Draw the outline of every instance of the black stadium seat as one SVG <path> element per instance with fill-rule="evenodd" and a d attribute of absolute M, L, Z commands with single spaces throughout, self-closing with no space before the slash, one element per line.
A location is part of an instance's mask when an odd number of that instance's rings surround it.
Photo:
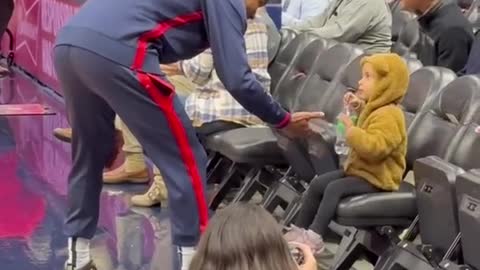
<path fill-rule="evenodd" d="M 405 56 L 403 57 L 406 62 L 408 68 L 410 72 L 410 74 L 414 72 L 423 67 L 423 65 L 418 59 L 410 57 L 405 57 Z"/>
<path fill-rule="evenodd" d="M 205 141 L 206 147 L 219 153 L 236 164 L 247 164 L 254 167 L 256 170 L 260 170 L 267 165 L 275 165 L 277 166 L 288 165 L 288 163 L 283 157 L 276 138 L 269 127 L 265 126 L 261 127 L 242 128 L 222 133 L 218 133 L 213 136 L 208 137 Z M 300 55 L 301 59 L 316 59 L 314 63 L 307 64 L 296 60 L 293 65 L 286 70 L 285 78 L 278 86 L 278 92 L 274 93 L 274 97 L 288 109 L 288 104 L 293 104 L 301 90 L 296 90 L 301 88 L 307 77 L 306 75 L 318 69 L 318 65 L 322 64 L 327 60 L 333 63 L 329 66 L 338 67 L 336 71 L 332 68 L 334 75 L 349 59 L 354 52 L 359 52 L 353 46 L 344 44 L 337 45 L 326 51 L 322 52 L 321 48 L 325 48 L 325 40 L 319 39 L 311 43 L 304 49 Z M 210 205 L 213 210 L 217 207 L 230 188 L 230 184 L 224 183 L 232 179 L 224 178 L 222 187 L 212 199 Z M 257 180 L 252 178 L 252 181 Z"/>
<path fill-rule="evenodd" d="M 415 52 L 415 48 L 420 40 L 420 27 L 418 22 L 416 19 L 412 19 L 404 25 L 399 34 L 398 38 L 392 47 L 392 52 L 396 53 L 404 57 L 411 57 L 415 58 L 417 56 Z"/>
<path fill-rule="evenodd" d="M 479 220 L 480 212 L 480 170 L 477 169 L 465 174 L 459 176 L 456 183 L 456 189 L 457 199 L 459 203 L 459 222 L 460 230 L 462 234 L 461 245 L 465 267 L 459 268 L 457 269 L 480 269 L 480 258 L 479 254 L 480 244 L 480 218 Z"/>
<path fill-rule="evenodd" d="M 216 149 L 227 158 L 239 163 L 246 163 L 258 167 L 269 165 L 278 165 L 289 164 L 283 157 L 289 155 L 282 155 L 277 138 L 272 132 L 269 127 L 262 127 L 258 128 L 244 128 L 218 135 L 206 144 Z M 320 54 L 315 63 L 311 68 L 313 72 L 304 71 L 305 74 L 309 74 L 305 79 L 305 84 L 301 81 L 296 81 L 292 84 L 290 84 L 291 79 L 283 81 L 278 87 L 278 93 L 274 93 L 278 100 L 282 100 L 287 109 L 290 105 L 298 102 L 285 102 L 285 96 L 296 96 L 295 91 L 298 87 L 302 88 L 299 92 L 299 96 L 308 95 L 312 91 L 320 93 L 329 87 L 329 83 L 336 80 L 344 67 L 352 59 L 361 54 L 361 50 L 353 46 L 346 44 L 339 44 Z M 326 82 L 323 84 L 315 84 L 315 88 L 305 88 L 312 79 L 316 82 Z M 313 51 L 311 52 L 305 50 L 305 53 L 309 53 L 312 58 L 316 57 Z M 291 71 L 297 69 L 297 67 L 292 67 Z M 323 65 L 330 62 L 328 66 Z M 283 86 L 288 85 L 288 87 Z"/>
<path fill-rule="evenodd" d="M 282 76 L 273 94 L 274 98 L 285 108 L 292 108 L 293 104 L 295 101 L 294 97 L 298 96 L 298 94 L 292 95 L 291 92 L 296 90 L 300 90 L 310 73 L 315 72 L 316 69 L 313 64 L 322 65 L 318 60 L 319 56 L 323 58 L 323 53 L 328 50 L 333 46 L 331 42 L 321 38 L 319 38 L 312 41 L 303 49 L 301 53 L 287 69 L 286 71 Z M 333 65 L 332 71 L 336 73 L 335 65 Z M 343 60 L 340 59 L 337 61 L 341 62 Z M 325 62 L 323 59 L 321 63 Z"/>
<path fill-rule="evenodd" d="M 281 36 L 281 40 L 279 49 L 277 54 L 281 54 L 289 44 L 298 34 L 298 32 L 292 29 L 286 28 L 285 28 L 280 31 Z"/>
<path fill-rule="evenodd" d="M 445 102 L 450 100 L 449 94 L 444 96 L 442 108 L 445 112 L 439 116 L 445 115 L 447 111 L 451 113 L 456 111 L 461 113 L 449 117 L 458 119 L 451 125 L 456 131 L 442 159 L 438 157 L 430 157 L 417 160 L 415 166 L 416 199 L 418 212 L 418 222 L 421 241 L 421 245 L 406 241 L 402 242 L 392 251 L 384 254 L 377 265 L 381 269 L 391 269 L 395 264 L 407 269 L 422 269 L 418 265 L 430 264 L 440 269 L 466 269 L 476 264 L 473 252 L 480 247 L 479 242 L 474 243 L 471 239 L 471 233 L 475 228 L 472 223 L 466 225 L 463 223 L 474 210 L 470 209 L 472 203 L 480 203 L 463 195 L 468 193 L 473 195 L 475 177 L 471 174 L 463 174 L 465 169 L 480 168 L 480 137 L 478 132 L 480 112 L 479 108 L 478 99 L 478 82 L 474 77 L 464 78 L 462 84 L 469 89 L 460 91 L 460 102 Z M 458 265 L 463 263 L 470 265 L 463 268 Z M 463 251 L 458 244 L 459 238 L 461 239 Z M 473 95 L 472 100 L 468 100 L 469 94 Z"/>
<path fill-rule="evenodd" d="M 396 42 L 401 34 L 401 33 L 405 26 L 411 21 L 415 19 L 415 15 L 412 13 L 400 9 L 396 9 L 392 11 L 392 41 Z"/>
<path fill-rule="evenodd" d="M 282 76 L 288 69 L 296 58 L 301 54 L 303 49 L 313 40 L 320 37 L 314 33 L 310 32 L 305 32 L 296 36 L 277 56 L 274 61 L 269 67 L 269 73 L 271 77 L 271 92 L 273 93 L 276 88 L 278 83 Z"/>
<path fill-rule="evenodd" d="M 401 104 L 404 110 L 407 127 L 409 127 L 417 113 L 427 108 L 430 104 L 432 99 L 434 99 L 440 90 L 445 86 L 456 78 L 456 76 L 454 72 L 448 69 L 439 67 L 424 67 L 412 73 L 410 77 L 410 81 L 407 93 Z"/>

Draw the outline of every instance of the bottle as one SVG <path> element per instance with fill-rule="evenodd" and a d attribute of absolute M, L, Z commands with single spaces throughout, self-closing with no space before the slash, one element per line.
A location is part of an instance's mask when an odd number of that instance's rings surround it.
<path fill-rule="evenodd" d="M 335 152 L 340 156 L 344 156 L 348 154 L 349 148 L 346 143 L 345 130 L 345 126 L 342 121 L 337 121 L 336 130 L 336 131 Z"/>
<path fill-rule="evenodd" d="M 336 134 L 335 151 L 339 156 L 347 156 L 349 152 L 349 147 L 346 142 L 346 128 L 343 122 L 337 120 L 336 130 Z M 343 108 L 342 114 L 344 114 L 350 117 L 353 123 L 355 123 L 356 122 L 358 117 L 355 109 L 349 107 L 351 106 L 347 105 Z"/>

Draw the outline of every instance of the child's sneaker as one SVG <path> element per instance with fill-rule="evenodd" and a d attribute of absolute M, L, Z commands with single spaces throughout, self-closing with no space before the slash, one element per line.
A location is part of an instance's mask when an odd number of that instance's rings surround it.
<path fill-rule="evenodd" d="M 323 253 L 325 249 L 325 245 L 321 236 L 313 231 L 300 228 L 296 226 L 292 225 L 288 232 L 283 236 L 287 242 L 296 242 L 304 244 L 310 247 L 313 253 L 317 256 Z"/>

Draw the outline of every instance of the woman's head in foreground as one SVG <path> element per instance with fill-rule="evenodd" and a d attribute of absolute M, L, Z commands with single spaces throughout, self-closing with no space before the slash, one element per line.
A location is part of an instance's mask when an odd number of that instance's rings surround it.
<path fill-rule="evenodd" d="M 212 219 L 198 246 L 197 252 L 190 266 L 190 270 L 296 270 L 298 268 L 291 255 L 288 245 L 284 239 L 280 228 L 275 219 L 265 210 L 258 206 L 250 204 L 234 204 L 218 212 Z"/>

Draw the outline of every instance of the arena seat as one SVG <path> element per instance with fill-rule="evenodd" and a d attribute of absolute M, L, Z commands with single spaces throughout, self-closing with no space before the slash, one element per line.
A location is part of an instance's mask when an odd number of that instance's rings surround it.
<path fill-rule="evenodd" d="M 411 21 L 415 19 L 415 15 L 413 13 L 399 9 L 395 9 L 393 10 L 392 11 L 392 41 L 396 42 L 397 41 L 398 41 L 402 31 L 407 24 Z"/>
<path fill-rule="evenodd" d="M 291 46 L 275 60 L 274 64 L 270 67 L 270 71 L 275 75 L 275 72 L 280 72 L 283 70 L 286 74 L 282 76 L 288 78 L 285 82 L 284 89 L 289 93 L 275 93 L 273 97 L 285 107 L 289 107 L 284 103 L 288 103 L 295 96 L 290 94 L 291 91 L 299 86 L 306 76 L 305 72 L 309 71 L 319 55 L 329 47 L 333 43 L 324 39 L 318 38 L 318 36 L 308 33 L 301 35 L 293 41 Z M 222 122 L 225 128 L 219 127 L 215 129 L 220 131 L 206 137 L 210 140 L 205 139 L 205 136 L 202 136 L 202 142 L 209 153 L 209 159 L 207 165 L 207 177 L 209 184 L 213 181 L 219 169 L 223 169 L 225 161 L 215 148 L 218 144 L 212 142 L 218 137 L 217 134 L 233 129 L 231 123 Z M 293 61 L 289 65 L 288 57 L 294 57 Z M 234 125 L 236 130 L 239 125 Z"/>
<path fill-rule="evenodd" d="M 422 241 L 420 244 L 405 240 L 387 250 L 384 254 L 381 255 L 374 269 L 407 269 L 411 270 L 434 269 L 449 249 L 450 245 L 454 241 L 458 234 L 457 209 L 455 194 L 455 186 L 456 176 L 464 171 L 453 165 L 447 163 L 437 157 L 430 157 L 417 160 L 415 165 L 416 193 L 416 201 L 419 214 L 407 232 L 407 236 L 419 222 L 420 237 Z"/>
<path fill-rule="evenodd" d="M 420 27 L 418 22 L 416 19 L 412 19 L 406 23 L 399 33 L 398 40 L 396 40 L 392 47 L 392 52 L 396 53 L 404 57 L 409 57 L 416 58 L 416 54 L 415 54 L 414 50 L 418 43 L 420 38 Z"/>
<path fill-rule="evenodd" d="M 277 56 L 274 61 L 269 67 L 268 71 L 271 77 L 271 93 L 274 93 L 277 86 L 283 74 L 287 72 L 291 65 L 294 61 L 302 52 L 305 47 L 312 41 L 320 37 L 314 33 L 310 32 L 305 32 L 300 34 L 299 34 L 290 42 L 288 44 Z"/>
<path fill-rule="evenodd" d="M 336 67 L 331 70 L 322 66 L 314 73 L 309 77 L 301 93 L 293 106 L 293 111 L 324 111 L 326 120 L 334 119 L 338 113 L 338 105 L 342 98 L 337 97 L 339 93 L 343 93 L 349 88 L 355 88 L 360 77 L 359 70 L 359 63 L 362 55 L 359 50 L 345 67 L 340 71 L 334 71 L 339 68 Z M 311 180 L 310 175 L 314 175 L 320 173 L 317 168 L 312 172 L 307 172 L 307 168 L 303 168 L 301 164 L 310 164 L 308 152 L 300 149 L 307 149 L 308 144 L 308 140 L 300 139 L 292 140 L 280 133 L 277 134 L 279 145 L 300 179 L 307 181 Z M 320 161 L 326 172 L 336 168 L 336 160 L 329 159 Z"/>
<path fill-rule="evenodd" d="M 456 194 L 459 205 L 459 222 L 460 230 L 462 235 L 461 242 L 463 257 L 463 266 L 455 269 L 480 269 L 480 258 L 479 254 L 480 246 L 480 221 L 478 218 L 480 215 L 480 170 L 476 169 L 459 176 L 456 183 Z M 454 269 L 447 267 L 452 264 L 442 264 L 442 266 L 448 266 L 443 269 Z"/>
<path fill-rule="evenodd" d="M 473 254 L 480 246 L 480 242 L 473 242 L 462 230 L 462 224 L 460 220 L 465 213 L 471 217 L 472 208 L 471 203 L 478 203 L 479 201 L 472 200 L 465 196 L 465 192 L 471 192 L 475 187 L 470 181 L 470 175 L 462 173 L 466 170 L 480 167 L 480 138 L 476 130 L 479 125 L 475 122 L 470 122 L 461 127 L 451 142 L 444 161 L 437 157 L 431 157 L 418 160 L 415 164 L 415 174 L 417 194 L 417 207 L 419 211 L 419 217 L 418 221 L 422 243 L 418 245 L 405 241 L 398 245 L 394 251 L 390 251 L 383 255 L 378 264 L 378 269 L 389 269 L 396 265 L 400 265 L 407 269 L 424 269 L 410 266 L 422 264 L 426 262 L 439 269 L 467 269 L 470 264 L 476 264 Z M 463 227 L 467 232 L 476 228 L 468 225 Z M 474 103 L 468 110 L 475 111 L 479 115 Z M 458 245 L 461 238 L 462 248 Z M 476 121 L 474 116 L 471 120 Z"/>
<path fill-rule="evenodd" d="M 224 134 L 218 134 L 207 141 L 207 146 L 217 150 L 227 158 L 238 163 L 244 163 L 259 167 L 270 165 L 288 164 L 284 158 L 277 143 L 277 138 L 272 132 L 269 127 L 260 127 L 258 128 L 245 128 L 233 130 Z M 328 87 L 328 83 L 339 77 L 340 72 L 347 63 L 361 53 L 359 49 L 351 45 L 345 44 L 337 44 L 320 55 L 313 66 L 311 74 L 305 79 L 307 84 L 309 80 L 317 80 L 319 83 L 311 90 L 316 91 L 321 91 Z M 281 85 L 277 88 L 282 89 L 276 95 L 278 100 L 286 100 L 280 96 L 297 96 L 294 89 L 301 86 L 304 82 L 298 81 L 293 85 L 285 88 Z M 287 102 L 281 102 L 288 106 L 295 103 L 291 99 Z M 299 90 L 300 95 L 306 94 L 305 90 Z M 331 63 L 327 67 L 323 63 Z M 306 75 L 310 72 L 304 72 Z M 315 58 L 315 55 L 310 56 Z M 286 84 L 290 82 L 283 82 Z"/>
<path fill-rule="evenodd" d="M 457 142 L 453 140 L 466 122 L 474 120 L 474 113 L 477 109 L 475 100 L 480 100 L 480 79 L 476 76 L 465 76 L 455 80 L 442 89 L 432 102 L 432 109 L 422 112 L 416 116 L 409 130 L 408 137 L 407 171 L 412 169 L 414 163 L 417 159 L 433 155 L 447 158 L 449 153 L 449 147 Z M 358 249 L 370 252 L 377 256 L 381 255 L 377 246 L 388 246 L 391 240 L 384 237 L 378 237 L 378 228 L 388 225 L 394 228 L 405 228 L 404 224 L 386 224 L 382 223 L 374 224 L 364 224 L 360 222 L 347 224 L 342 224 L 342 213 L 353 213 L 344 208 L 351 206 L 343 202 L 338 207 L 335 222 L 340 225 L 346 225 L 350 228 L 345 231 L 343 240 L 335 258 L 334 269 L 343 269 L 358 259 Z M 409 217 L 412 221 L 416 214 L 415 209 L 411 204 L 415 202 L 414 195 L 402 194 L 406 189 L 409 194 L 410 184 L 403 182 L 399 192 L 391 192 L 389 197 L 388 193 L 380 193 L 364 195 L 362 201 L 356 196 L 345 200 L 345 202 L 353 200 L 366 209 L 371 209 L 370 216 L 381 216 L 387 213 L 401 217 Z M 403 207 L 396 207 L 397 212 L 392 211 L 392 204 L 396 203 L 394 197 L 397 196 L 402 198 Z M 360 221 L 366 219 L 359 213 L 355 217 Z M 382 196 L 383 200 L 378 199 L 374 200 L 375 196 Z M 375 243 L 371 241 L 375 237 Z"/>
<path fill-rule="evenodd" d="M 412 73 L 410 77 L 410 83 L 406 95 L 401 104 L 404 111 L 407 127 L 409 127 L 417 113 L 427 108 L 430 104 L 432 99 L 434 99 L 440 90 L 457 77 L 454 72 L 448 69 L 440 67 L 424 67 Z"/>
<path fill-rule="evenodd" d="M 282 54 L 282 52 L 286 49 L 289 44 L 298 34 L 298 32 L 293 29 L 287 28 L 283 28 L 280 32 L 281 36 L 281 40 L 279 49 L 277 53 L 277 55 Z"/>
<path fill-rule="evenodd" d="M 320 38 L 319 38 L 312 41 L 303 49 L 301 54 L 296 58 L 292 64 L 282 76 L 282 78 L 279 82 L 273 96 L 284 108 L 292 108 L 298 94 L 292 96 L 291 92 L 296 90 L 300 91 L 303 85 L 310 73 L 315 72 L 315 68 L 314 65 L 321 66 L 319 60 L 320 57 L 324 58 L 323 53 L 329 49 L 332 44 L 330 41 Z M 336 72 L 336 65 L 332 65 L 331 71 Z M 338 60 L 342 62 L 342 59 Z"/>
<path fill-rule="evenodd" d="M 209 149 L 217 152 L 235 164 L 249 164 L 258 170 L 267 165 L 288 165 L 278 147 L 277 140 L 268 126 L 237 129 L 207 137 L 205 141 L 205 146 Z M 345 58 L 349 56 L 354 50 L 352 46 L 348 45 L 337 45 L 326 51 L 322 51 L 325 47 L 326 41 L 322 39 L 317 39 L 308 44 L 304 49 L 299 57 L 303 61 L 295 61 L 293 65 L 287 69 L 285 77 L 289 76 L 278 86 L 279 91 L 273 95 L 282 105 L 288 109 L 290 104 L 293 104 L 302 86 L 311 70 L 315 70 L 316 65 L 323 62 L 330 55 L 334 56 L 327 59 L 333 61 L 332 66 L 337 66 L 339 70 L 344 64 Z M 210 209 L 215 209 L 229 190 L 231 186 L 226 184 L 225 181 L 231 181 L 224 177 L 222 186 L 213 197 L 210 204 Z"/>
<path fill-rule="evenodd" d="M 268 210 L 274 209 L 281 203 L 285 203 L 286 207 L 285 214 L 280 221 L 285 225 L 288 225 L 294 217 L 299 209 L 301 202 L 301 195 L 315 175 L 338 169 L 338 160 L 333 148 L 324 138 L 316 138 L 320 136 L 313 136 L 307 139 L 291 139 L 279 133 L 277 135 L 280 146 L 294 173 L 294 177 L 290 177 L 276 183 L 271 188 L 264 201 L 263 206 Z M 343 69 L 338 78 L 330 82 L 323 79 L 319 76 L 313 74 L 307 81 L 301 95 L 297 99 L 294 108 L 295 111 L 324 111 L 326 121 L 334 121 L 342 106 L 340 106 L 343 95 L 348 88 L 356 88 L 361 75 L 359 66 L 363 55 L 360 54 L 356 57 Z M 319 85 L 326 89 L 325 91 L 318 91 Z"/>
<path fill-rule="evenodd" d="M 423 65 L 418 59 L 410 57 L 405 57 L 405 56 L 403 57 L 406 62 L 408 68 L 411 74 L 419 69 L 423 67 Z"/>

